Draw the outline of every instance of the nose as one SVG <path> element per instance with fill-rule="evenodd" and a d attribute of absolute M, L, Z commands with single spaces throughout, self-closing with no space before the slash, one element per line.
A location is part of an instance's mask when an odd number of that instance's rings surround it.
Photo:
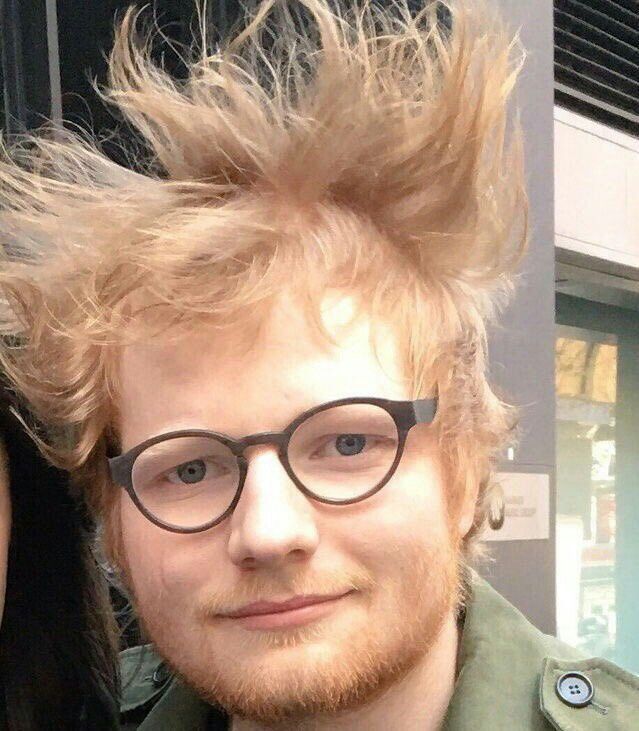
<path fill-rule="evenodd" d="M 247 449 L 248 470 L 241 498 L 231 517 L 231 532 L 228 545 L 229 554 L 233 563 L 244 569 L 275 567 L 289 563 L 308 559 L 317 549 L 319 538 L 314 505 L 297 488 L 286 472 L 279 459 L 276 448 L 272 446 L 260 446 Z"/>

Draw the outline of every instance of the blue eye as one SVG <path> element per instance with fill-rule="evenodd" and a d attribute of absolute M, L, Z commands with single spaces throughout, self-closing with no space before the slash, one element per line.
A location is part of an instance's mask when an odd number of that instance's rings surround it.
<path fill-rule="evenodd" d="M 178 479 L 171 479 L 171 476 L 169 477 L 170 481 L 175 482 L 180 481 L 186 484 L 192 484 L 200 482 L 206 477 L 207 471 L 207 467 L 204 461 L 200 459 L 190 461 L 178 466 L 175 470 L 175 474 Z"/>
<path fill-rule="evenodd" d="M 346 456 L 351 456 L 360 453 L 366 445 L 366 436 L 359 434 L 342 434 L 337 437 L 335 445 L 339 454 Z"/>

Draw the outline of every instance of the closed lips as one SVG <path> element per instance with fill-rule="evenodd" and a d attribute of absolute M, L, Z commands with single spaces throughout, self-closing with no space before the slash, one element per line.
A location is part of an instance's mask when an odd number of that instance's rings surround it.
<path fill-rule="evenodd" d="M 231 618 L 241 618 L 246 617 L 281 613 L 298 609 L 308 606 L 325 603 L 345 596 L 345 594 L 337 594 L 333 595 L 311 595 L 296 597 L 284 602 L 267 602 L 263 601 L 250 604 L 243 607 L 236 611 L 222 615 Z"/>

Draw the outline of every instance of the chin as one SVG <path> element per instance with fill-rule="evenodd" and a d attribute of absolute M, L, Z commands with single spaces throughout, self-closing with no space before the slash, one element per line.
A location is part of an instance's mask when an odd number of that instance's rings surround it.
<path fill-rule="evenodd" d="M 212 645 L 235 663 L 240 662 L 255 663 L 258 667 L 261 663 L 288 662 L 293 658 L 299 661 L 306 657 L 309 661 L 339 654 L 339 648 L 351 633 L 362 631 L 357 629 L 352 621 L 347 622 L 348 627 L 340 626 L 344 624 L 339 618 L 331 617 L 304 626 L 265 631 L 246 630 L 239 627 L 230 631 L 213 632 Z"/>
<path fill-rule="evenodd" d="M 210 672 L 191 672 L 185 668 L 185 678 L 205 700 L 224 709 L 229 714 L 248 719 L 267 727 L 282 725 L 295 727 L 295 723 L 311 716 L 329 716 L 354 710 L 374 699 L 407 673 L 418 660 L 417 653 L 407 653 L 399 660 L 362 641 L 353 645 L 339 640 L 326 638 L 287 644 L 280 638 L 279 645 L 258 653 L 241 653 L 235 645 L 234 662 L 220 665 L 215 675 Z"/>

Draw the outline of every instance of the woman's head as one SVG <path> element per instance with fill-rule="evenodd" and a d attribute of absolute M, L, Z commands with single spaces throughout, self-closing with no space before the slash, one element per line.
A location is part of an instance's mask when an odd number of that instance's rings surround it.
<path fill-rule="evenodd" d="M 0 636 L 0 726 L 14 731 L 38 731 L 44 728 L 114 728 L 115 662 L 109 626 L 111 622 L 105 589 L 90 551 L 86 533 L 87 522 L 80 507 L 69 493 L 67 475 L 46 464 L 14 413 L 7 396 L 0 393 L 0 560 L 0 576 L 4 575 L 1 600 L 4 604 Z"/>

